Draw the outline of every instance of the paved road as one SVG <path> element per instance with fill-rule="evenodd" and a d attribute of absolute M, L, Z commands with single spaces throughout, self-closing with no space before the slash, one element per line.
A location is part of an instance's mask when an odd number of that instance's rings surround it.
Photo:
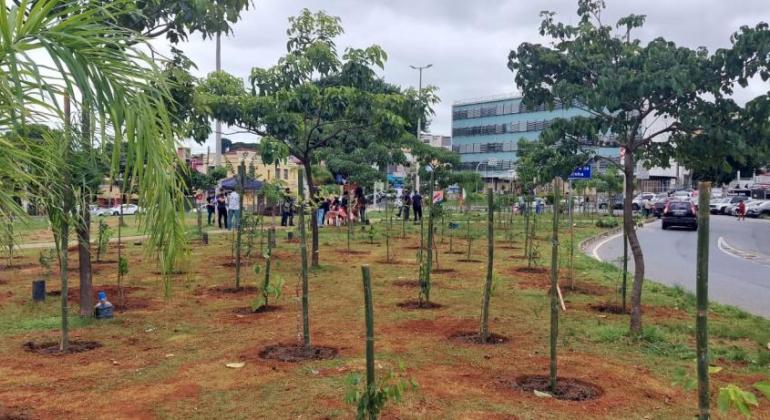
<path fill-rule="evenodd" d="M 710 299 L 721 303 L 734 305 L 755 314 L 770 318 L 770 221 L 751 219 L 741 222 L 729 216 L 713 216 L 711 220 L 710 241 L 709 290 Z M 678 285 L 690 291 L 695 292 L 696 262 L 696 232 L 687 230 L 662 230 L 659 221 L 645 226 L 638 231 L 645 259 L 646 272 L 645 277 L 670 286 Z M 603 261 L 610 261 L 619 265 L 622 257 L 622 243 L 620 235 L 598 244 L 589 252 Z M 629 271 L 633 274 L 633 260 L 629 250 Z"/>

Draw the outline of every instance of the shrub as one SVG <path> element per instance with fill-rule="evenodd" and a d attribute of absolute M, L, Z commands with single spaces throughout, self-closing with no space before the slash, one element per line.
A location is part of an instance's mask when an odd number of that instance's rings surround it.
<path fill-rule="evenodd" d="M 597 220 L 596 225 L 597 227 L 602 228 L 615 228 L 619 226 L 619 222 L 617 218 L 611 217 L 602 217 Z"/>

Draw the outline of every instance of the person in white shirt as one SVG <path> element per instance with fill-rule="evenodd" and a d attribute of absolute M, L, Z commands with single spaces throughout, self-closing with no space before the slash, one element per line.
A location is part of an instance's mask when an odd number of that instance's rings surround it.
<path fill-rule="evenodd" d="M 232 191 L 228 197 L 228 213 L 227 211 L 229 221 L 228 224 L 228 231 L 234 227 L 239 227 L 240 223 L 240 196 L 236 191 Z"/>

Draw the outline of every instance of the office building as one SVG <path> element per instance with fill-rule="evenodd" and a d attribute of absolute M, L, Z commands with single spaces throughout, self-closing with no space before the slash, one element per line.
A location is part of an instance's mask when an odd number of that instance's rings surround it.
<path fill-rule="evenodd" d="M 458 101 L 453 104 L 452 121 L 452 149 L 461 155 L 460 170 L 477 170 L 487 182 L 493 185 L 497 191 L 499 184 L 507 184 L 515 174 L 515 169 L 518 158 L 517 150 L 519 139 L 536 140 L 542 131 L 551 125 L 555 119 L 586 115 L 584 111 L 558 103 L 552 111 L 543 107 L 528 107 L 523 104 L 521 95 L 501 95 L 499 96 Z M 602 156 L 613 157 L 619 156 L 619 149 L 609 138 L 598 151 Z"/>

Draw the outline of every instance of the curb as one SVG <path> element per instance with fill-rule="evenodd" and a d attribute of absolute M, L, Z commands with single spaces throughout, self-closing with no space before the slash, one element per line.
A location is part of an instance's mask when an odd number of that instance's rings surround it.
<path fill-rule="evenodd" d="M 621 221 L 621 226 L 616 227 L 609 230 L 601 233 L 592 237 L 587 238 L 580 242 L 579 246 L 579 250 L 584 254 L 588 254 L 592 247 L 595 243 L 622 232 L 623 229 Z M 643 221 L 645 225 L 656 221 L 660 219 L 652 217 L 654 218 L 649 218 Z"/>

